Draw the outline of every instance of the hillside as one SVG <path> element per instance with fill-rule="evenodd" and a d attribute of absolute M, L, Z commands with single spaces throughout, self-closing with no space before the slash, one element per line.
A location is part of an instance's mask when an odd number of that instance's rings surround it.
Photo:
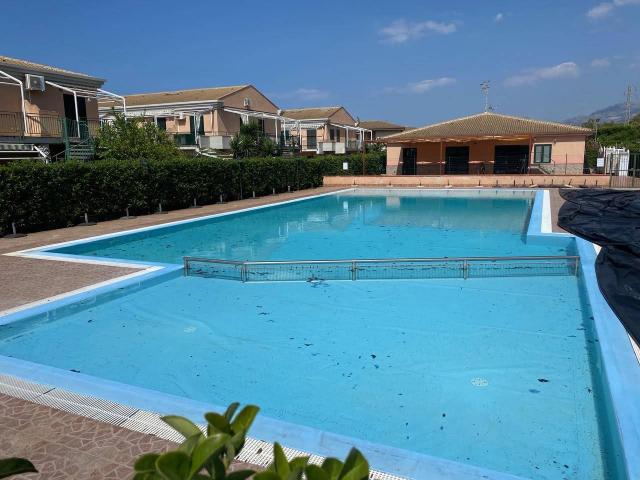
<path fill-rule="evenodd" d="M 625 106 L 623 102 L 618 104 L 612 105 L 599 110 L 595 111 L 588 115 L 581 115 L 570 118 L 563 122 L 566 123 L 576 125 L 581 125 L 593 118 L 600 118 L 600 124 L 609 123 L 621 123 L 624 121 L 625 113 Z M 640 114 L 640 103 L 636 103 L 632 105 L 632 117 L 636 115 Z"/>

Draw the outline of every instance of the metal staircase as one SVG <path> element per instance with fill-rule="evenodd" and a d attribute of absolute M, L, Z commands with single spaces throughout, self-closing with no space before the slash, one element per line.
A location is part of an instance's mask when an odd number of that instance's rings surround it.
<path fill-rule="evenodd" d="M 95 154 L 95 144 L 93 139 L 89 138 L 80 143 L 70 143 L 65 152 L 65 159 L 68 160 L 84 161 L 89 160 L 93 158 Z"/>

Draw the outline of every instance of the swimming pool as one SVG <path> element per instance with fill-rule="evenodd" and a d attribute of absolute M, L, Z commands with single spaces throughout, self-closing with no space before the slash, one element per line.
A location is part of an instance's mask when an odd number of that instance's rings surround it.
<path fill-rule="evenodd" d="M 500 473 L 525 478 L 625 478 L 615 422 L 610 419 L 609 394 L 601 363 L 598 334 L 582 276 L 409 280 L 277 282 L 254 284 L 185 276 L 176 267 L 152 278 L 7 322 L 0 329 L 0 355 L 216 405 L 237 401 L 260 404 L 264 417 L 344 437 L 375 447 L 364 448 L 373 466 L 407 475 L 402 462 L 384 458 L 386 446 L 410 459 L 436 457 L 470 465 L 489 478 L 500 478 Z M 185 254 L 235 260 L 543 255 L 567 255 L 577 253 L 572 237 L 532 239 L 528 234 L 536 194 L 528 191 L 427 192 L 423 191 L 354 191 L 245 212 L 47 249 L 54 254 L 179 264 Z M 302 448 L 293 435 L 288 446 Z"/>

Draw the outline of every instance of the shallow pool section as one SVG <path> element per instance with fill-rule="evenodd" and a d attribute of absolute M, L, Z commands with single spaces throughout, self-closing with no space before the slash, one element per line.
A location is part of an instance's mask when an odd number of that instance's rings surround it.
<path fill-rule="evenodd" d="M 250 284 L 177 275 L 127 288 L 0 327 L 0 354 L 220 405 L 235 401 L 259 403 L 263 415 L 308 427 L 534 479 L 595 479 L 618 478 L 606 420 L 591 312 L 582 299 L 578 277 L 489 278 L 410 281 L 308 282 Z"/>
<path fill-rule="evenodd" d="M 349 192 L 185 223 L 56 248 L 52 252 L 77 255 L 181 264 L 184 256 L 239 260 L 303 260 L 369 258 L 401 258 L 539 255 L 570 255 L 565 245 L 551 244 L 527 244 L 525 236 L 535 191 L 473 190 L 468 191 L 395 191 L 376 193 Z"/>

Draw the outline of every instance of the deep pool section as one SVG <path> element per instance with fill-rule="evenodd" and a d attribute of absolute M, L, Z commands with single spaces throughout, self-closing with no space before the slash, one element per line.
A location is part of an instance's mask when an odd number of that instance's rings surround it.
<path fill-rule="evenodd" d="M 569 253 L 564 247 L 550 244 L 527 245 L 525 234 L 535 191 L 476 191 L 443 191 L 393 192 L 378 194 L 348 193 L 333 195 L 223 216 L 58 248 L 52 251 L 60 253 L 100 257 L 181 264 L 184 256 L 239 260 L 298 260 L 376 258 L 414 258 L 456 256 L 564 255 Z"/>
<path fill-rule="evenodd" d="M 581 299 L 579 280 L 575 277 L 497 278 L 458 280 L 260 283 L 252 284 L 174 275 L 167 279 L 127 288 L 0 327 L 0 354 L 221 405 L 234 401 L 257 403 L 262 407 L 261 415 L 340 434 L 535 479 L 594 479 L 617 478 L 611 467 L 613 452 L 607 441 L 608 424 L 602 419 L 603 403 L 591 312 Z"/>

